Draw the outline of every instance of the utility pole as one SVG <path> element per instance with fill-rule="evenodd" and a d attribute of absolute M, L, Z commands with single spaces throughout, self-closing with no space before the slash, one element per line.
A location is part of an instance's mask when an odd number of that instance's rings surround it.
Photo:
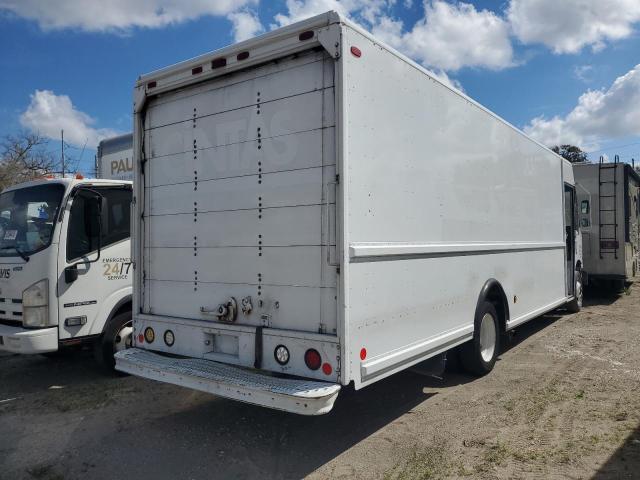
<path fill-rule="evenodd" d="M 61 164 L 62 178 L 64 178 L 65 174 L 65 166 L 64 147 L 64 130 L 61 130 Z"/>

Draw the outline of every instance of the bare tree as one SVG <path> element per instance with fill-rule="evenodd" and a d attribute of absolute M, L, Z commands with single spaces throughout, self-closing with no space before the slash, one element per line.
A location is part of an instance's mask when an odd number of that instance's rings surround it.
<path fill-rule="evenodd" d="M 49 140 L 37 134 L 24 132 L 13 135 L 5 135 L 0 144 L 0 190 L 11 185 L 33 179 L 52 172 L 56 164 L 54 156 L 47 148 Z"/>

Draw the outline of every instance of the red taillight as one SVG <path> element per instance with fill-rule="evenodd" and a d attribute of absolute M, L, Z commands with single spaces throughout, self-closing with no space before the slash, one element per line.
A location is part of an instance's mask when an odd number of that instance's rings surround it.
<path fill-rule="evenodd" d="M 319 369 L 321 365 L 321 357 L 318 351 L 314 349 L 310 349 L 305 352 L 304 358 L 306 366 L 310 369 L 315 371 Z"/>
<path fill-rule="evenodd" d="M 332 366 L 328 363 L 324 363 L 322 366 L 323 373 L 326 375 L 331 375 L 332 371 Z"/>
<path fill-rule="evenodd" d="M 220 68 L 226 66 L 227 62 L 226 58 L 222 57 L 220 58 L 219 58 L 212 60 L 211 65 L 212 69 Z"/>
<path fill-rule="evenodd" d="M 301 41 L 305 41 L 310 39 L 313 38 L 314 35 L 314 31 L 306 31 L 299 34 L 299 40 Z"/>
<path fill-rule="evenodd" d="M 361 51 L 358 47 L 352 46 L 350 49 L 351 53 L 356 57 L 358 58 L 361 57 Z"/>
<path fill-rule="evenodd" d="M 194 75 L 202 73 L 203 69 L 203 67 L 201 66 L 199 66 L 192 69 L 192 75 Z"/>
<path fill-rule="evenodd" d="M 143 343 L 144 341 L 144 337 L 142 333 L 141 332 L 138 336 L 138 343 Z"/>
<path fill-rule="evenodd" d="M 157 86 L 157 82 L 155 81 L 150 81 L 152 82 L 148 82 L 147 87 L 149 89 L 155 88 Z"/>
<path fill-rule="evenodd" d="M 366 348 L 362 348 L 360 351 L 360 359 L 365 361 L 367 354 Z"/>
<path fill-rule="evenodd" d="M 244 51 L 239 53 L 238 53 L 236 58 L 237 58 L 238 61 L 240 61 L 248 59 L 250 55 L 249 51 Z"/>

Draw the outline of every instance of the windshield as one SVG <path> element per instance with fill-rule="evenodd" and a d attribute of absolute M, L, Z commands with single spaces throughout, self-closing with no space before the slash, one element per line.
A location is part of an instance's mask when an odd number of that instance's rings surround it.
<path fill-rule="evenodd" d="M 47 184 L 13 190 L 0 194 L 0 256 L 17 256 L 16 249 L 23 255 L 29 255 L 45 248 L 51 243 L 56 217 L 65 189 L 62 184 Z"/>

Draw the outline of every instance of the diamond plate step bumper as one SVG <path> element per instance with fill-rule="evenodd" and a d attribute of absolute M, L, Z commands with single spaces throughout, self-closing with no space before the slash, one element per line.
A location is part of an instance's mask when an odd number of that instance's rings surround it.
<path fill-rule="evenodd" d="M 173 384 L 252 404 L 304 415 L 319 415 L 327 413 L 331 410 L 340 390 L 340 385 L 324 382 L 274 377 L 243 368 L 208 360 L 192 358 L 173 358 L 137 348 L 119 351 L 115 356 L 117 370 L 145 378 Z"/>

